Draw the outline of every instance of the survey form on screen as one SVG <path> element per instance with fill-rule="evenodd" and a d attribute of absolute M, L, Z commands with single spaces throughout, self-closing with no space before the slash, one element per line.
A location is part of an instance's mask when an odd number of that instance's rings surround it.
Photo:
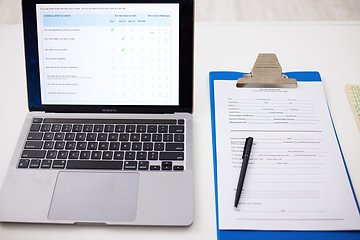
<path fill-rule="evenodd" d="M 236 88 L 236 81 L 214 80 L 214 99 L 215 105 L 217 174 L 219 229 L 292 230 L 345 230 L 360 229 L 360 219 L 357 204 L 351 186 L 329 112 L 323 87 L 322 82 L 298 82 L 298 88 Z M 248 136 L 252 136 L 254 140 L 248 167 L 238 208 L 234 208 L 234 201 L 241 163 L 245 140 Z"/>

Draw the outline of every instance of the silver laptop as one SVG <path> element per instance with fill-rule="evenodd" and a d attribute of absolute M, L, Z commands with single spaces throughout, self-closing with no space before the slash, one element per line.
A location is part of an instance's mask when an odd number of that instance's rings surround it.
<path fill-rule="evenodd" d="M 160 225 L 187 226 L 193 222 L 193 170 L 192 147 L 193 73 L 193 0 L 112 0 L 108 1 L 90 0 L 22 0 L 29 111 L 16 148 L 0 192 L 0 221 L 42 223 L 128 225 Z"/>

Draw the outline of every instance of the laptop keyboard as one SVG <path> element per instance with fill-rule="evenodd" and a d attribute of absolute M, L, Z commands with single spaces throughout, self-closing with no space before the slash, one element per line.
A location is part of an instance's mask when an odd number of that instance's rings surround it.
<path fill-rule="evenodd" d="M 78 119 L 42 118 L 34 118 L 31 126 L 17 167 L 22 169 L 24 168 L 39 169 L 89 169 L 112 170 L 153 170 L 180 171 L 184 170 L 185 154 L 184 155 L 185 125 L 185 119 Z"/>

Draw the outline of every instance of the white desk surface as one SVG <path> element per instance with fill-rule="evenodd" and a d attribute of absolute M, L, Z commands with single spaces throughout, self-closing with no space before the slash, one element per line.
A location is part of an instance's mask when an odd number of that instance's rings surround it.
<path fill-rule="evenodd" d="M 356 194 L 360 199 L 360 132 L 356 125 L 344 88 L 347 83 L 360 84 L 360 22 L 297 22 L 285 23 L 281 22 L 265 23 L 206 23 L 202 22 L 195 25 L 194 121 L 195 203 L 194 224 L 189 227 L 166 227 L 90 226 L 27 224 L 0 224 L 0 239 L 85 239 L 89 240 L 94 239 L 158 239 L 216 239 L 216 221 L 211 134 L 208 73 L 214 70 L 250 71 L 259 53 L 276 53 L 284 71 L 319 71 L 322 77 L 330 110 Z M 25 68 L 23 48 L 22 29 L 21 25 L 0 25 L 0 107 L 1 111 L 0 124 L 1 133 L 0 144 L 0 184 L 2 183 L 27 111 L 27 97 L 25 79 Z"/>

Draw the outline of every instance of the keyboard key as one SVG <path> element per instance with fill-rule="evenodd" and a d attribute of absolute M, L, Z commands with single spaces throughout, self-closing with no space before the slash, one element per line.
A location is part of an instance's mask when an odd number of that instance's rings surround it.
<path fill-rule="evenodd" d="M 73 141 L 74 140 L 76 135 L 74 134 L 76 133 L 66 133 L 65 136 L 65 140 L 68 141 Z"/>
<path fill-rule="evenodd" d="M 146 132 L 146 125 L 138 125 L 136 129 L 136 132 L 142 133 Z"/>
<path fill-rule="evenodd" d="M 100 142 L 99 145 L 98 150 L 108 150 L 109 148 L 109 142 Z"/>
<path fill-rule="evenodd" d="M 41 127 L 40 131 L 45 132 L 49 132 L 51 129 L 51 125 L 49 124 L 43 124 Z"/>
<path fill-rule="evenodd" d="M 162 141 L 167 142 L 172 142 L 174 137 L 173 134 L 164 134 L 164 140 Z"/>
<path fill-rule="evenodd" d="M 141 150 L 142 146 L 142 143 L 140 142 L 133 142 L 132 145 L 131 150 Z"/>
<path fill-rule="evenodd" d="M 33 131 L 39 131 L 41 126 L 41 124 L 39 124 L 35 123 L 31 125 L 30 130 L 31 131 L 35 132 Z"/>
<path fill-rule="evenodd" d="M 52 160 L 42 160 L 41 163 L 40 168 L 48 168 L 48 170 L 51 166 L 52 162 Z"/>
<path fill-rule="evenodd" d="M 94 128 L 94 130 L 92 131 L 97 132 L 103 132 L 104 126 L 105 125 L 95 125 Z"/>
<path fill-rule="evenodd" d="M 115 128 L 115 132 L 124 132 L 125 130 L 125 125 L 116 125 Z"/>
<path fill-rule="evenodd" d="M 99 133 L 98 136 L 97 141 L 107 141 L 108 135 L 107 133 Z"/>
<path fill-rule="evenodd" d="M 174 142 L 184 142 L 184 134 L 174 134 Z"/>
<path fill-rule="evenodd" d="M 158 152 L 148 152 L 148 160 L 158 160 Z"/>
<path fill-rule="evenodd" d="M 52 151 L 48 151 L 46 155 L 46 159 L 55 159 L 57 155 L 57 151 L 53 150 Z"/>
<path fill-rule="evenodd" d="M 44 149 L 53 149 L 55 142 L 53 141 L 45 141 L 43 148 Z"/>
<path fill-rule="evenodd" d="M 163 137 L 162 134 L 152 134 L 152 141 L 157 142 L 161 142 Z"/>
<path fill-rule="evenodd" d="M 131 143 L 129 142 L 122 142 L 121 144 L 121 148 L 119 149 L 124 150 L 130 150 L 131 148 Z"/>
<path fill-rule="evenodd" d="M 73 132 L 81 132 L 83 127 L 83 125 L 75 124 L 72 129 Z"/>
<path fill-rule="evenodd" d="M 22 158 L 45 158 L 46 151 L 44 150 L 23 150 L 22 154 Z"/>
<path fill-rule="evenodd" d="M 184 160 L 184 152 L 160 152 L 160 160 Z"/>
<path fill-rule="evenodd" d="M 62 125 L 60 124 L 54 124 L 53 126 L 52 124 L 51 132 L 60 132 L 62 127 Z"/>
<path fill-rule="evenodd" d="M 173 166 L 173 170 L 176 171 L 180 171 L 184 170 L 184 166 Z"/>
<path fill-rule="evenodd" d="M 65 149 L 68 150 L 74 150 L 76 146 L 76 142 L 70 141 L 68 142 L 66 142 Z"/>
<path fill-rule="evenodd" d="M 70 151 L 69 154 L 69 159 L 78 159 L 80 155 L 80 151 Z"/>
<path fill-rule="evenodd" d="M 147 154 L 146 152 L 137 152 L 136 155 L 136 160 L 146 160 Z"/>
<path fill-rule="evenodd" d="M 87 148 L 87 150 L 97 150 L 98 146 L 98 142 L 89 142 Z"/>
<path fill-rule="evenodd" d="M 141 134 L 141 141 L 151 141 L 151 134 Z"/>
<path fill-rule="evenodd" d="M 54 160 L 53 163 L 52 168 L 55 169 L 64 169 L 66 164 L 66 161 L 64 160 Z"/>
<path fill-rule="evenodd" d="M 119 141 L 129 141 L 129 136 L 131 135 L 127 134 L 120 134 L 119 139 Z"/>
<path fill-rule="evenodd" d="M 86 139 L 86 133 L 77 133 L 76 136 L 75 140 L 78 141 L 85 141 Z"/>
<path fill-rule="evenodd" d="M 125 160 L 135 160 L 136 152 L 129 151 L 125 153 Z"/>
<path fill-rule="evenodd" d="M 36 123 L 42 123 L 43 119 L 41 118 L 33 118 L 33 121 L 31 122 Z"/>
<path fill-rule="evenodd" d="M 109 133 L 108 140 L 109 141 L 118 141 L 119 135 L 116 133 L 111 133 L 110 135 Z"/>
<path fill-rule="evenodd" d="M 44 136 L 44 138 L 42 139 L 47 140 L 53 140 L 54 136 L 54 133 L 45 133 Z"/>
<path fill-rule="evenodd" d="M 172 162 L 170 161 L 163 161 L 161 165 L 161 169 L 164 170 L 172 170 Z"/>
<path fill-rule="evenodd" d="M 158 129 L 158 132 L 161 133 L 168 133 L 168 126 L 166 125 L 160 125 Z"/>
<path fill-rule="evenodd" d="M 161 169 L 159 165 L 152 165 L 151 167 L 150 165 L 150 170 L 160 170 Z"/>
<path fill-rule="evenodd" d="M 24 148 L 27 149 L 41 149 L 43 145 L 43 142 L 41 141 L 26 141 Z"/>
<path fill-rule="evenodd" d="M 30 132 L 28 135 L 27 140 L 42 140 L 43 137 L 43 133 L 39 132 Z"/>
<path fill-rule="evenodd" d="M 134 133 L 130 135 L 130 141 L 140 141 L 140 134 Z"/>
<path fill-rule="evenodd" d="M 58 154 L 57 159 L 67 159 L 68 155 L 69 152 L 67 151 L 59 151 Z"/>
<path fill-rule="evenodd" d="M 83 131 L 84 132 L 92 132 L 93 130 L 93 125 L 90 125 L 86 124 L 85 126 L 84 124 Z"/>
<path fill-rule="evenodd" d="M 100 151 L 93 151 L 91 154 L 91 159 L 100 159 L 101 158 L 102 152 Z"/>
<path fill-rule="evenodd" d="M 122 151 L 115 151 L 114 154 L 114 160 L 123 160 L 124 158 L 124 152 Z"/>
<path fill-rule="evenodd" d="M 28 159 L 20 159 L 18 166 L 18 168 L 28 168 L 29 164 L 30 164 L 30 160 Z"/>
<path fill-rule="evenodd" d="M 72 160 L 68 160 L 68 163 L 66 167 L 68 169 L 94 169 L 113 170 L 121 170 L 123 166 L 123 161 L 103 161 L 105 160 L 97 161 L 92 161 Z"/>
<path fill-rule="evenodd" d="M 126 125 L 126 127 L 125 131 L 128 132 L 135 132 L 136 128 L 136 126 L 134 125 Z"/>
<path fill-rule="evenodd" d="M 138 170 L 148 170 L 149 168 L 149 162 L 147 161 L 139 161 L 138 168 Z"/>
<path fill-rule="evenodd" d="M 72 128 L 72 125 L 66 124 L 65 123 L 62 127 L 61 131 L 64 132 L 70 132 Z"/>
<path fill-rule="evenodd" d="M 56 133 L 54 137 L 54 140 L 64 140 L 65 136 L 65 133 Z"/>
<path fill-rule="evenodd" d="M 87 146 L 87 142 L 77 142 L 76 149 L 77 150 L 85 150 Z"/>
<path fill-rule="evenodd" d="M 64 149 L 65 145 L 65 142 L 63 141 L 59 141 L 55 142 L 55 144 L 54 149 Z"/>
<path fill-rule="evenodd" d="M 97 133 L 88 133 L 86 137 L 86 141 L 95 141 L 97 138 Z"/>
<path fill-rule="evenodd" d="M 184 151 L 184 143 L 166 143 L 166 151 Z"/>
<path fill-rule="evenodd" d="M 156 133 L 157 131 L 157 125 L 149 125 L 147 131 L 149 133 Z"/>
<path fill-rule="evenodd" d="M 39 160 L 31 160 L 30 163 L 29 168 L 39 168 L 40 166 L 41 161 Z"/>
<path fill-rule="evenodd" d="M 91 154 L 91 151 L 81 151 L 80 154 L 80 159 L 89 159 Z"/>
<path fill-rule="evenodd" d="M 184 126 L 181 126 L 178 125 L 174 126 L 170 126 L 169 128 L 169 132 L 172 133 L 184 133 Z"/>
<path fill-rule="evenodd" d="M 155 143 L 154 146 L 154 150 L 157 151 L 163 151 L 164 149 L 164 143 Z"/>
<path fill-rule="evenodd" d="M 124 170 L 136 170 L 137 168 L 137 162 L 135 161 L 125 161 L 124 164 Z"/>
<path fill-rule="evenodd" d="M 120 148 L 120 143 L 118 142 L 111 142 L 110 145 L 109 150 L 119 150 Z"/>
<path fill-rule="evenodd" d="M 152 151 L 153 149 L 153 143 L 143 143 L 143 150 Z"/>
<path fill-rule="evenodd" d="M 109 160 L 113 158 L 113 152 L 111 151 L 104 151 L 102 155 L 102 159 L 109 159 Z"/>
<path fill-rule="evenodd" d="M 113 125 L 105 125 L 104 130 L 104 132 L 114 132 L 115 126 Z"/>

